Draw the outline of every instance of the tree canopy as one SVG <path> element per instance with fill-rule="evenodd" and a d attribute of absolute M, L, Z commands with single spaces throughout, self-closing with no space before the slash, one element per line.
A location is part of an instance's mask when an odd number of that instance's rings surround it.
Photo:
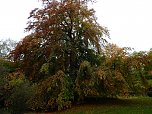
<path fill-rule="evenodd" d="M 79 68 L 81 62 L 85 60 L 93 63 L 92 59 L 91 56 L 101 53 L 101 45 L 107 41 L 103 37 L 103 35 L 108 35 L 108 30 L 97 23 L 97 19 L 95 16 L 95 11 L 87 7 L 86 1 L 77 1 L 73 0 L 49 1 L 43 0 L 43 8 L 39 9 L 35 9 L 31 11 L 29 18 L 28 27 L 25 29 L 33 33 L 26 37 L 17 45 L 16 50 L 13 51 L 14 57 L 13 55 L 15 61 L 22 60 L 23 67 L 26 67 L 24 72 L 29 72 L 29 70 L 36 71 L 32 69 L 37 69 L 36 73 L 30 74 L 32 75 L 26 74 L 34 79 L 34 77 L 43 64 L 48 63 L 50 67 L 54 68 L 48 72 L 51 74 L 55 74 L 58 70 L 62 70 L 67 74 L 72 76 L 76 75 L 75 70 Z M 29 67 L 30 69 L 25 70 Z"/>

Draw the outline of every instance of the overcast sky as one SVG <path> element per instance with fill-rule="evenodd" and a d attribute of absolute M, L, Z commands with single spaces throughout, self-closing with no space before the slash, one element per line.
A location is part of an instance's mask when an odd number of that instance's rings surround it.
<path fill-rule="evenodd" d="M 142 51 L 151 49 L 152 47 L 152 16 L 152 0 L 96 0 L 99 1 L 95 4 L 93 6 L 96 11 L 96 15 L 98 18 L 98 22 L 102 25 L 106 26 L 109 29 L 111 38 L 111 42 L 115 43 L 120 46 L 122 47 L 126 47 L 126 46 L 134 48 L 138 51 L 142 50 Z M 38 0 L 1 0 L 0 3 L 0 39 L 4 39 L 9 38 L 19 41 L 21 39 L 25 36 L 24 29 L 26 26 L 27 20 L 28 22 L 27 17 L 29 16 L 29 12 L 36 7 L 40 6 L 40 3 L 38 3 Z"/>
<path fill-rule="evenodd" d="M 11 38 L 11 39 L 19 41 L 21 39 L 25 36 L 24 28 L 26 27 L 27 19 L 31 10 L 32 10 L 36 7 L 40 6 L 40 2 L 39 4 L 38 0 L 0 0 L 0 39 L 4 39 Z"/>

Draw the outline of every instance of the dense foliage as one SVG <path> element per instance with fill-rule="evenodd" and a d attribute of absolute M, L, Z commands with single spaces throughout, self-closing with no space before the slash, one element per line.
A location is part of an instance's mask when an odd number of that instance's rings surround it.
<path fill-rule="evenodd" d="M 0 87 L 0 93 L 1 97 L 0 102 L 2 107 L 6 107 L 17 113 L 28 110 L 39 111 L 49 111 L 65 109 L 71 107 L 73 103 L 82 103 L 85 98 L 94 97 L 111 97 L 135 95 L 146 95 L 147 89 L 150 86 L 147 79 L 151 79 L 152 73 L 152 52 L 138 52 L 130 53 L 131 48 L 121 48 L 114 44 L 107 43 L 105 37 L 109 35 L 107 29 L 99 25 L 95 16 L 95 11 L 87 7 L 89 1 L 85 0 L 42 0 L 44 6 L 40 9 L 36 8 L 30 14 L 27 30 L 32 32 L 18 43 L 14 50 L 9 54 L 9 60 L 4 58 L 0 59 L 0 74 L 1 78 Z"/>

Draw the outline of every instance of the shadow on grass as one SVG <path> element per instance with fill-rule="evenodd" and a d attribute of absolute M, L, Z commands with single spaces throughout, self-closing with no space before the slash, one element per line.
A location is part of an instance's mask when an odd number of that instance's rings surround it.
<path fill-rule="evenodd" d="M 73 104 L 71 108 L 69 109 L 48 113 L 37 113 L 40 114 L 152 114 L 152 98 L 148 97 L 138 97 L 120 98 L 112 98 L 88 97 L 89 98 L 85 98 L 84 102 L 79 104 Z M 30 114 L 38 114 L 36 113 L 27 113 Z"/>
<path fill-rule="evenodd" d="M 94 98 L 90 97 L 92 98 L 86 98 L 84 103 L 76 105 L 76 104 L 70 109 L 69 109 L 62 111 L 58 112 L 60 111 L 58 111 L 53 114 L 152 114 L 152 98 L 148 97 L 138 97 L 120 98 Z"/>
<path fill-rule="evenodd" d="M 81 103 L 82 105 L 87 104 L 102 105 L 125 105 L 123 106 L 128 105 L 136 104 L 137 100 L 136 102 L 134 101 L 131 100 L 133 99 L 121 98 L 109 98 L 95 97 L 89 97 L 85 98 L 83 103 Z"/>

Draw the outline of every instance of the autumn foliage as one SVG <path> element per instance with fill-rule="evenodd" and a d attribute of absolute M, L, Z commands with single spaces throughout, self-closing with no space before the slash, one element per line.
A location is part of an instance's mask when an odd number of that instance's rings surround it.
<path fill-rule="evenodd" d="M 26 29 L 30 34 L 21 40 L 10 54 L 11 61 L 15 64 L 14 71 L 10 72 L 7 78 L 7 91 L 13 91 L 9 99 L 5 99 L 9 103 L 8 107 L 10 106 L 12 110 L 19 111 L 17 107 L 20 106 L 19 109 L 39 111 L 49 111 L 65 109 L 71 107 L 73 103 L 80 103 L 84 102 L 84 99 L 88 97 L 113 97 L 122 96 L 128 97 L 131 91 L 138 95 L 145 95 L 146 91 L 149 86 L 146 78 L 151 76 L 151 67 L 152 62 L 151 53 L 129 53 L 130 48 L 121 48 L 114 44 L 107 43 L 105 38 L 109 36 L 108 30 L 97 22 L 97 18 L 94 10 L 88 8 L 88 4 L 89 0 L 42 0 L 42 8 L 37 8 L 31 11 L 29 18 L 28 25 Z"/>

